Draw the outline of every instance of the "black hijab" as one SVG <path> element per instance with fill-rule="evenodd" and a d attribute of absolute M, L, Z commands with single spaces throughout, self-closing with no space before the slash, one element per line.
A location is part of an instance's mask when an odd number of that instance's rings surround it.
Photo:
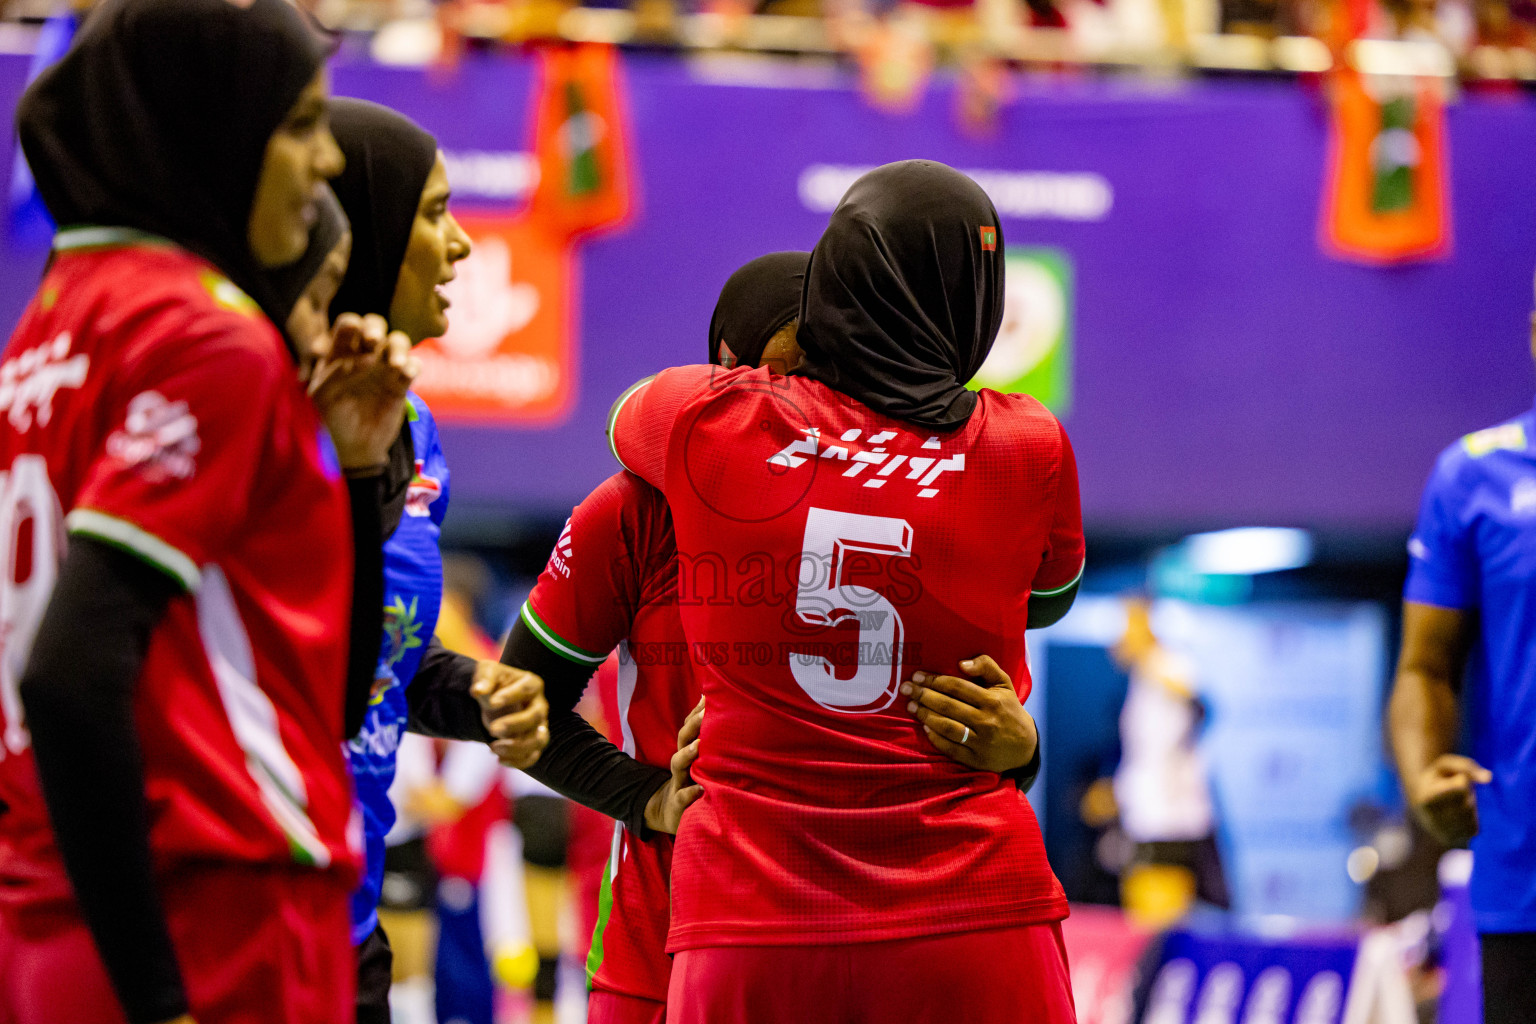
<path fill-rule="evenodd" d="M 769 253 L 745 264 L 730 276 L 722 289 L 710 323 L 709 362 L 721 364 L 720 350 L 723 341 L 736 360 L 736 365 L 758 366 L 768 343 L 777 332 L 799 315 L 805 272 L 811 254 L 802 250 Z"/>
<path fill-rule="evenodd" d="M 269 283 L 272 288 L 277 311 L 283 316 L 283 326 L 300 298 L 323 267 L 326 260 L 350 227 L 333 190 L 323 186 L 316 205 L 316 220 L 310 231 L 309 242 L 303 255 L 295 263 L 267 272 Z"/>
<path fill-rule="evenodd" d="M 381 105 L 362 100 L 342 98 L 331 102 L 331 128 L 346 158 L 346 171 L 331 183 L 353 229 L 353 245 L 348 271 L 330 309 L 332 319 L 344 312 L 379 315 L 387 318 L 425 183 L 433 167 L 438 149 L 435 138 L 402 114 Z"/>
<path fill-rule="evenodd" d="M 1003 312 L 1004 272 L 1002 232 L 994 206 L 976 182 L 943 164 L 922 159 L 887 164 L 861 176 L 845 194 L 812 254 L 807 273 L 797 338 L 805 356 L 798 371 L 886 415 L 941 430 L 957 429 L 968 420 L 977 398 L 964 386 L 982 365 L 998 333 Z"/>
<path fill-rule="evenodd" d="M 64 227 L 87 224 L 128 227 L 160 235 L 209 260 L 256 301 L 281 326 L 272 291 L 248 245 L 249 218 L 268 140 L 326 59 L 331 45 L 297 8 L 284 0 L 253 0 L 243 5 L 225 0 L 105 0 L 90 14 L 65 57 L 38 77 L 22 97 L 16 114 L 20 139 L 41 196 L 56 223 Z"/>

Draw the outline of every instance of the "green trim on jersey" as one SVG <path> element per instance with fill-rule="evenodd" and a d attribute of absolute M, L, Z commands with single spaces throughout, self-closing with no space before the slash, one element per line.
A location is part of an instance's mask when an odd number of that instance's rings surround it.
<path fill-rule="evenodd" d="M 605 437 L 611 452 L 616 460 L 626 470 L 632 472 L 619 455 L 613 440 L 613 429 L 620 412 L 625 403 L 643 387 L 656 378 L 654 374 L 633 384 L 621 394 L 610 409 L 605 426 Z"/>
<path fill-rule="evenodd" d="M 594 987 L 595 978 L 604 963 L 605 953 L 604 937 L 606 929 L 610 921 L 613 908 L 612 877 L 617 867 L 615 855 L 611 855 L 604 869 L 599 897 L 599 915 L 593 934 L 585 967 L 586 971 L 587 984 L 589 991 Z M 615 850 L 623 840 L 616 837 Z M 616 824 L 616 828 L 623 827 Z"/>
<path fill-rule="evenodd" d="M 126 227 L 94 226 L 65 227 L 56 233 L 52 248 L 58 252 L 139 245 L 175 246 L 174 242 L 152 233 Z"/>
<path fill-rule="evenodd" d="M 111 545 L 135 556 L 177 580 L 187 591 L 195 591 L 201 583 L 201 573 L 196 563 L 179 549 L 130 522 L 97 510 L 86 508 L 76 508 L 65 517 L 66 530 L 73 535 L 87 536 Z"/>
<path fill-rule="evenodd" d="M 1086 567 L 1086 559 L 1078 572 L 1071 581 L 1059 587 L 1047 590 L 1031 590 L 1031 597 L 1050 597 L 1062 594 L 1075 587 L 1080 583 Z"/>
<path fill-rule="evenodd" d="M 523 620 L 539 640 L 557 654 L 567 659 L 587 667 L 599 665 L 607 658 L 606 654 L 589 652 L 563 639 L 541 620 L 532 608 L 530 602 L 525 601 L 520 613 Z"/>

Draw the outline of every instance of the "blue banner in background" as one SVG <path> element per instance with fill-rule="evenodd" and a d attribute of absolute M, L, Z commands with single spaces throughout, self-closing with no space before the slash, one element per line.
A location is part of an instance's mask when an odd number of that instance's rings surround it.
<path fill-rule="evenodd" d="M 1529 408 L 1533 386 L 1528 340 L 1532 266 L 1536 263 L 1536 191 L 1516 154 L 1536 147 L 1536 104 L 1468 96 L 1448 113 L 1456 248 L 1449 260 L 1383 271 L 1330 260 L 1317 244 L 1327 122 L 1322 99 L 1297 82 L 1024 81 L 993 138 L 975 139 L 955 126 L 951 88 L 938 83 L 914 113 L 899 118 L 871 110 L 840 71 L 793 72 L 746 57 L 683 58 L 626 54 L 627 99 L 635 154 L 637 213 L 628 226 L 583 245 L 576 289 L 579 329 L 573 400 L 561 421 L 535 428 L 444 427 L 444 444 L 455 469 L 457 518 L 480 511 L 562 513 L 616 468 L 603 440 L 604 413 L 626 385 L 667 365 L 701 361 L 716 293 L 733 268 L 768 250 L 811 247 L 843 189 L 861 169 L 899 158 L 929 156 L 975 173 L 995 198 L 1007 247 L 1050 256 L 1019 262 L 1004 376 L 1028 380 L 1037 355 L 1066 355 L 1036 376 L 1070 399 L 1064 417 L 1078 454 L 1088 528 L 1140 532 L 1257 522 L 1407 533 L 1435 453 L 1459 435 Z M 521 56 L 467 59 L 454 74 L 392 69 L 342 58 L 333 69 L 334 90 L 386 102 L 417 118 L 441 139 L 461 209 L 510 209 L 530 190 L 532 62 Z M 33 288 L 44 250 L 12 239 L 6 255 L 13 272 L 0 282 L 0 319 L 12 324 Z M 26 74 L 27 58 L 0 58 L 0 103 L 13 103 Z"/>
<path fill-rule="evenodd" d="M 1140 1020 L 1141 1024 L 1323 1024 L 1341 1024 L 1355 967 L 1358 939 L 1355 935 L 1307 937 L 1278 940 L 1218 931 L 1209 933 L 1180 929 L 1163 938 L 1162 953 Z"/>

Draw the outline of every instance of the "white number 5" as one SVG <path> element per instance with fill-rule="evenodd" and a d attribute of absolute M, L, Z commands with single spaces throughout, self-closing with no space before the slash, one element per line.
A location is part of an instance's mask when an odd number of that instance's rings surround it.
<path fill-rule="evenodd" d="M 797 683 L 818 705 L 833 711 L 855 714 L 877 712 L 892 704 L 901 678 L 902 621 L 898 612 L 886 597 L 869 588 L 843 582 L 848 554 L 857 552 L 894 557 L 909 557 L 912 545 L 912 527 L 903 519 L 835 511 L 814 507 L 809 510 L 802 548 L 796 609 L 797 617 L 808 625 L 834 627 L 855 621 L 859 624 L 857 664 L 850 679 L 838 679 L 833 661 L 814 653 L 791 655 L 790 668 Z"/>
<path fill-rule="evenodd" d="M 0 714 L 4 723 L 0 758 L 26 750 L 30 743 L 19 695 L 19 684 L 29 656 L 32 643 L 55 584 L 64 546 L 62 514 L 43 457 L 35 454 L 19 455 L 8 472 L 0 472 L 0 555 L 4 555 L 0 573 Z"/>

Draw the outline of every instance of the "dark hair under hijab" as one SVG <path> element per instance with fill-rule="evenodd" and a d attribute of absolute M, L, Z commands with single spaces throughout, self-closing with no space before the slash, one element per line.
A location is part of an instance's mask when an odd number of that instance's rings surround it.
<path fill-rule="evenodd" d="M 344 312 L 388 316 L 423 189 L 436 159 L 438 147 L 435 138 L 404 115 L 383 106 L 363 100 L 338 98 L 331 102 L 331 129 L 346 159 L 346 170 L 331 183 L 352 226 L 353 240 L 349 269 L 330 308 L 332 319 Z"/>
<path fill-rule="evenodd" d="M 1002 232 L 994 206 L 976 182 L 941 163 L 911 159 L 878 167 L 859 178 L 843 197 L 811 255 L 801 308 L 797 340 L 805 355 L 798 371 L 891 417 L 943 430 L 957 429 L 968 420 L 977 399 L 964 385 L 981 367 L 998 333 L 1003 312 L 1004 269 Z"/>
<path fill-rule="evenodd" d="M 252 297 L 281 328 L 272 290 L 249 248 L 249 219 L 268 141 L 327 57 L 331 45 L 297 8 L 284 0 L 253 0 L 244 6 L 225 0 L 106 0 L 91 13 L 65 57 L 38 77 L 21 99 L 16 116 L 21 143 L 46 206 L 59 226 L 94 225 L 127 227 L 163 236 L 211 262 Z"/>
<path fill-rule="evenodd" d="M 348 221 L 333 191 L 328 187 L 322 186 L 316 205 L 316 220 L 309 233 L 309 241 L 303 254 L 296 262 L 266 273 L 273 289 L 277 312 L 283 317 L 282 326 L 286 326 L 286 321 L 301 297 L 321 270 L 329 256 L 349 229 Z"/>
<path fill-rule="evenodd" d="M 711 319 L 709 338 L 709 362 L 721 364 L 720 349 L 723 340 L 736 359 L 736 366 L 758 366 L 768 343 L 777 332 L 799 315 L 806 268 L 811 254 L 803 251 L 784 251 L 763 255 L 743 265 L 730 276 L 722 289 Z"/>

